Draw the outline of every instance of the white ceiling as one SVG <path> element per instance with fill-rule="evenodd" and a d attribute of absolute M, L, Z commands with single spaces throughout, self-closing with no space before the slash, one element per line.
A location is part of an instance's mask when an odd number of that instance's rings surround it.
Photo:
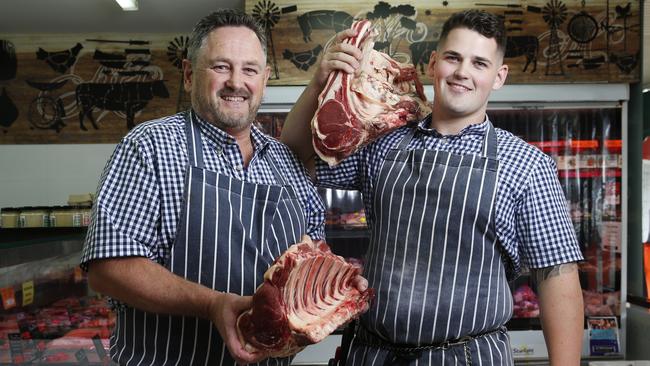
<path fill-rule="evenodd" d="M 125 33 L 175 33 L 182 32 L 189 33 L 196 22 L 203 16 L 219 8 L 236 8 L 243 9 L 245 0 L 139 0 L 139 11 L 123 12 L 114 0 L 0 0 L 0 33 L 67 33 L 90 32 Z"/>
<path fill-rule="evenodd" d="M 129 12 L 122 11 L 114 0 L 0 0 L 0 38 L 3 33 L 69 33 L 90 32 L 123 33 L 189 33 L 196 21 L 211 11 L 221 8 L 244 8 L 244 0 L 139 0 L 139 11 Z M 644 10 L 645 23 L 642 41 L 647 45 L 643 57 L 644 78 L 643 84 L 650 87 L 650 6 L 646 6 Z"/>

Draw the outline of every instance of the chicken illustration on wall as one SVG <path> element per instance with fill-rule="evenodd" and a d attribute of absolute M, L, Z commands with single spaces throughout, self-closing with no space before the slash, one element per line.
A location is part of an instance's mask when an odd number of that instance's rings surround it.
<path fill-rule="evenodd" d="M 300 70 L 306 71 L 317 61 L 319 54 L 322 52 L 323 48 L 320 44 L 310 50 L 300 52 L 296 51 L 295 52 L 288 49 L 285 49 L 283 53 L 283 58 L 289 60 L 293 64 Z"/>
<path fill-rule="evenodd" d="M 83 47 L 79 42 L 75 46 L 67 50 L 59 51 L 47 51 L 39 47 L 36 53 L 38 59 L 43 60 L 55 71 L 61 74 L 66 73 L 70 67 L 74 65 L 77 59 L 78 54 Z"/>

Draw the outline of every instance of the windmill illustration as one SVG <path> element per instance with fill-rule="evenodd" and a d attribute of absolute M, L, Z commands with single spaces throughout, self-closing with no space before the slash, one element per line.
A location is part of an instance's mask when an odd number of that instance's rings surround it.
<path fill-rule="evenodd" d="M 253 10 L 253 17 L 264 27 L 268 43 L 268 52 L 270 55 L 270 61 L 273 68 L 274 76 L 271 77 L 274 79 L 279 79 L 279 75 L 275 53 L 274 45 L 272 35 L 272 29 L 279 20 L 280 16 L 280 10 L 275 3 L 267 0 L 264 0 L 257 3 Z"/>
<path fill-rule="evenodd" d="M 189 40 L 189 36 L 180 36 L 173 38 L 175 39 L 169 42 L 166 53 L 169 61 L 181 72 L 179 90 L 177 102 L 177 112 L 191 108 L 191 102 L 190 95 L 186 94 L 183 86 L 182 61 L 183 59 L 187 58 L 187 49 Z"/>
<path fill-rule="evenodd" d="M 558 30 L 560 26 L 567 19 L 567 8 L 565 4 L 558 0 L 552 0 L 544 6 L 542 12 L 544 21 L 548 24 L 550 28 L 549 51 L 547 55 L 546 71 L 545 75 L 564 75 L 564 71 Z M 560 65 L 560 73 L 550 74 L 549 71 L 550 66 L 554 59 Z"/>
<path fill-rule="evenodd" d="M 293 12 L 298 8 L 294 5 L 285 7 L 281 9 L 273 2 L 266 0 L 262 0 L 256 4 L 252 12 L 253 17 L 263 26 L 266 34 L 268 45 L 268 52 L 270 55 L 270 62 L 273 69 L 273 74 L 270 79 L 279 79 L 279 74 L 272 34 L 272 30 L 279 20 L 281 15 Z"/>

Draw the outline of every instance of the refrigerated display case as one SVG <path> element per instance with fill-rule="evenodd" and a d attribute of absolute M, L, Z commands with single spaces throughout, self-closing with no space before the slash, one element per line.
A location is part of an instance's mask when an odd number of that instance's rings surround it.
<path fill-rule="evenodd" d="M 496 126 L 509 131 L 553 157 L 558 167 L 558 177 L 563 188 L 576 234 L 585 259 L 578 267 L 585 306 L 585 326 L 582 355 L 585 360 L 612 359 L 623 358 L 625 349 L 625 325 L 626 277 L 626 184 L 626 146 L 628 85 L 624 84 L 571 85 L 508 85 L 493 94 L 488 105 L 490 119 Z M 543 362 L 548 356 L 542 332 L 535 290 L 525 268 L 522 274 L 510 283 L 515 301 L 513 319 L 506 325 L 510 331 L 512 349 L 517 363 Z M 341 214 L 363 209 L 360 194 L 356 192 L 320 189 L 327 208 L 327 240 L 337 254 L 345 256 L 362 256 L 368 246 L 369 232 L 362 225 L 351 228 L 341 224 Z M 589 347 L 588 317 L 615 316 L 619 329 L 619 353 L 594 356 Z M 272 116 L 281 129 L 284 117 L 303 89 L 296 87 L 274 87 L 267 91 L 262 113 Z M 325 363 L 334 353 L 334 349 L 311 349 L 305 363 Z M 297 364 L 304 363 L 299 354 Z M 351 210 L 351 201 L 358 205 Z"/>
<path fill-rule="evenodd" d="M 115 319 L 107 304 L 106 299 L 95 294 L 89 289 L 85 274 L 78 266 L 85 233 L 85 228 L 25 228 L 7 229 L 0 229 L 0 290 L 2 294 L 2 305 L 0 309 L 0 365 L 28 364 L 49 365 L 110 365 L 108 357 L 109 338 Z"/>

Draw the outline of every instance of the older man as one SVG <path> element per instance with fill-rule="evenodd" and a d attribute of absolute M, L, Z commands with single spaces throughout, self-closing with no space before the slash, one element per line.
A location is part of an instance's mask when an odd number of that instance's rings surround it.
<path fill-rule="evenodd" d="M 235 329 L 237 315 L 251 306 L 251 295 L 263 279 L 263 273 L 277 256 L 306 233 L 313 238 L 323 238 L 324 208 L 304 169 L 285 146 L 261 133 L 252 123 L 260 105 L 270 71 L 266 64 L 266 43 L 263 30 L 248 15 L 224 9 L 199 20 L 192 33 L 184 66 L 184 87 L 192 96 L 192 110 L 147 122 L 136 127 L 118 144 L 101 178 L 94 214 L 83 251 L 82 266 L 88 270 L 90 284 L 94 289 L 111 297 L 117 316 L 116 327 L 111 338 L 111 358 L 122 365 L 227 365 L 258 362 L 260 357 L 245 350 L 238 340 Z M 289 359 L 269 360 L 273 364 L 289 364 Z"/>

